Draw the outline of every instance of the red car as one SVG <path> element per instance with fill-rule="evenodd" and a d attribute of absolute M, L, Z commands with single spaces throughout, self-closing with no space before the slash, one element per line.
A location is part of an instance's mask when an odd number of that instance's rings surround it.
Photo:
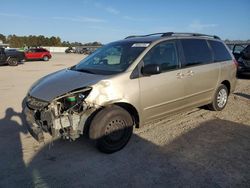
<path fill-rule="evenodd" d="M 25 59 L 28 60 L 42 60 L 47 61 L 52 57 L 50 52 L 47 50 L 43 48 L 31 48 L 26 51 L 25 52 Z"/>

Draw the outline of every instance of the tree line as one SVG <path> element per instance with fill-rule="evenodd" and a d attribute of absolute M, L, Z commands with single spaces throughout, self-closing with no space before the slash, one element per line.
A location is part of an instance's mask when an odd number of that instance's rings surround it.
<path fill-rule="evenodd" d="M 87 45 L 96 46 L 103 45 L 99 42 L 95 42 L 83 44 L 84 43 L 77 42 L 61 41 L 61 38 L 57 36 L 57 37 L 54 36 L 50 37 L 46 37 L 42 35 L 37 36 L 35 35 L 24 36 L 10 35 L 6 36 L 2 34 L 0 34 L 0 40 L 4 42 L 2 43 L 7 43 L 12 48 L 19 48 L 27 46 L 27 47 L 42 46 L 54 46 L 61 47 L 78 46 Z"/>

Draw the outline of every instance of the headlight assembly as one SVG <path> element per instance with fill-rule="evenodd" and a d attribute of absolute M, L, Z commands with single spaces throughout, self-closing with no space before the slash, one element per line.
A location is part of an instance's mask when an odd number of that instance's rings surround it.
<path fill-rule="evenodd" d="M 48 102 L 37 99 L 31 96 L 28 96 L 26 102 L 27 106 L 32 109 L 41 109 L 49 105 L 49 104 Z"/>
<path fill-rule="evenodd" d="M 56 99 L 54 100 L 59 101 L 62 105 L 63 112 L 64 111 L 69 111 L 69 110 L 80 113 L 86 109 L 86 106 L 84 100 L 89 94 L 91 90 L 91 88 L 83 88 L 85 89 L 80 89 L 73 91 L 69 92 L 69 93 L 59 97 Z"/>

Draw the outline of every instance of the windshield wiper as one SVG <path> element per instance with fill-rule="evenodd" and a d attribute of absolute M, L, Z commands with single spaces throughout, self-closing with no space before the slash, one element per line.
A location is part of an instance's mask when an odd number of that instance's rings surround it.
<path fill-rule="evenodd" d="M 89 70 L 85 69 L 72 69 L 76 71 L 83 72 L 92 74 L 96 74 L 95 73 Z"/>

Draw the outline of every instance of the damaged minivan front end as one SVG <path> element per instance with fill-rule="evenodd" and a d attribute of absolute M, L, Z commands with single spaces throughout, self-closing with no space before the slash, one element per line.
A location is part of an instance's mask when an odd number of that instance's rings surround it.
<path fill-rule="evenodd" d="M 29 125 L 29 130 L 33 137 L 40 142 L 44 141 L 43 132 L 47 132 L 51 134 L 53 138 L 61 137 L 65 139 L 74 140 L 83 134 L 85 122 L 91 113 L 100 108 L 100 103 L 98 103 L 96 99 L 102 95 L 95 95 L 95 99 L 92 95 L 98 92 L 98 87 L 99 89 L 103 79 L 107 79 L 110 77 L 106 75 L 97 75 L 76 71 L 69 68 L 51 74 L 42 78 L 33 84 L 28 92 L 25 102 L 26 105 L 25 110 L 26 118 Z M 88 97 L 92 98 L 86 101 Z M 91 96 L 90 93 L 93 93 Z"/>
<path fill-rule="evenodd" d="M 73 91 L 63 95 L 56 98 L 50 102 L 43 101 L 32 96 L 28 94 L 26 101 L 26 106 L 25 110 L 26 118 L 30 125 L 30 128 L 34 137 L 40 142 L 43 141 L 43 131 L 50 133 L 53 138 L 61 137 L 65 139 L 75 140 L 77 138 L 83 133 L 83 129 L 84 123 L 91 113 L 97 109 L 97 106 L 90 104 L 86 104 L 85 99 L 93 88 L 88 87 L 81 89 Z"/>
<path fill-rule="evenodd" d="M 86 122 L 91 116 L 95 112 L 104 107 L 117 102 L 123 102 L 128 100 L 129 95 L 125 95 L 123 90 L 119 89 L 124 76 L 120 76 L 119 82 L 115 82 L 110 76 L 102 75 L 96 75 L 74 71 L 69 69 L 65 69 L 38 80 L 30 89 L 25 100 L 25 109 L 26 119 L 28 123 L 28 129 L 31 134 L 37 141 L 42 142 L 44 141 L 44 137 L 43 132 L 49 133 L 53 139 L 61 138 L 73 141 L 83 135 L 86 129 Z M 77 83 L 70 80 L 74 80 L 78 79 Z M 60 84 L 65 85 L 62 88 Z M 91 138 L 91 134 L 87 136 Z"/>

